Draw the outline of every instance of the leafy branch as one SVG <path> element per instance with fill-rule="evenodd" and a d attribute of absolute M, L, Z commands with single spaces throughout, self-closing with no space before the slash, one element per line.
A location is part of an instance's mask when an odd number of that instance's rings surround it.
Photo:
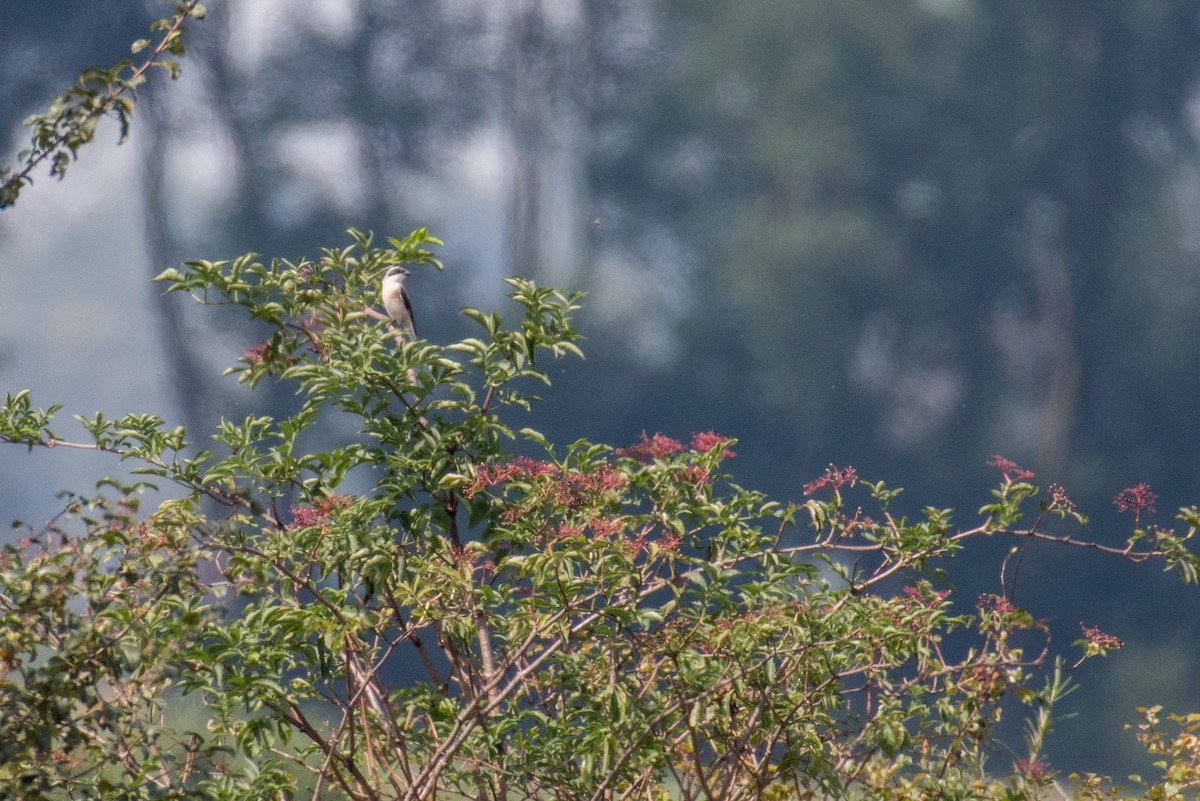
<path fill-rule="evenodd" d="M 107 115 L 114 115 L 120 124 L 120 143 L 127 141 L 134 108 L 132 97 L 152 68 L 163 68 L 173 80 L 181 73 L 178 61 L 165 55 L 181 57 L 184 53 L 183 35 L 185 22 L 191 18 L 202 19 L 207 11 L 198 0 L 177 3 L 175 16 L 157 20 L 149 30 L 162 33 L 152 48 L 148 39 L 134 41 L 131 49 L 134 55 L 151 48 L 143 61 L 135 66 L 132 60 L 123 60 L 109 68 L 90 67 L 82 71 L 78 84 L 69 87 L 52 102 L 46 114 L 32 115 L 23 123 L 32 129 L 31 147 L 18 153 L 19 169 L 0 167 L 0 209 L 14 205 L 23 187 L 33 183 L 31 172 L 44 162 L 50 161 L 50 175 L 62 178 L 81 147 L 93 141 L 100 120 Z"/>

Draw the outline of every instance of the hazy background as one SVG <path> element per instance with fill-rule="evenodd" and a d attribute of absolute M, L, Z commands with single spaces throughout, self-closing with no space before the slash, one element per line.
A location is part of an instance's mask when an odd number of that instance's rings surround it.
<path fill-rule="evenodd" d="M 1116 546 L 1133 528 L 1110 501 L 1122 487 L 1145 481 L 1160 495 L 1154 522 L 1170 526 L 1175 508 L 1200 501 L 1200 6 L 1189 0 L 974 2 L 970 0 L 388 0 L 210 0 L 208 20 L 192 24 L 180 81 L 156 75 L 140 96 L 131 142 L 117 149 L 113 124 L 58 184 L 43 177 L 0 217 L 0 393 L 32 388 L 38 403 L 65 402 L 67 413 L 153 411 L 202 435 L 216 419 L 291 402 L 217 378 L 259 336 L 233 319 L 204 314 L 146 280 L 187 258 L 223 259 L 248 251 L 293 259 L 345 244 L 346 225 L 397 236 L 424 224 L 445 241 L 446 273 L 421 272 L 410 281 L 421 335 L 442 343 L 464 334 L 459 305 L 506 309 L 500 276 L 513 273 L 589 293 L 581 319 L 588 361 L 555 365 L 556 385 L 528 423 L 563 443 L 581 436 L 624 445 L 647 429 L 679 437 L 710 428 L 739 439 L 736 480 L 790 500 L 830 462 L 907 489 L 901 509 L 953 506 L 966 526 L 999 475 L 984 462 L 998 452 L 1060 484 L 1092 519 L 1090 536 Z M 1024 558 L 1016 601 L 1049 620 L 1060 648 L 1077 638 L 1081 619 L 1129 642 L 1128 649 L 1084 669 L 1049 750 L 1058 767 L 1122 774 L 1142 766 L 1128 723 L 1139 704 L 1198 711 L 1200 594 L 1157 571 L 1038 544 Z M 18 126 L 89 64 L 112 65 L 169 4 L 84 0 L 0 5 L 0 146 L 9 157 L 28 140 Z M 27 453 L 0 448 L 0 517 L 39 520 L 57 511 L 61 489 L 86 490 L 115 464 L 73 452 Z M 951 567 L 964 604 L 998 588 L 998 564 L 1010 542 L 978 545 Z"/>

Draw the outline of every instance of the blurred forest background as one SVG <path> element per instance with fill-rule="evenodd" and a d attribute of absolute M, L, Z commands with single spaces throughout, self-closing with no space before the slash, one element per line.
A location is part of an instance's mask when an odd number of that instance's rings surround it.
<path fill-rule="evenodd" d="M 184 260 L 228 258 L 246 251 L 294 259 L 343 242 L 346 225 L 397 236 L 424 224 L 445 241 L 446 273 L 420 272 L 409 281 L 422 337 L 445 343 L 467 333 L 458 306 L 499 306 L 506 273 L 589 293 L 581 319 L 588 361 L 557 364 L 555 385 L 528 423 L 562 444 L 582 436 L 619 445 L 656 430 L 678 437 L 709 428 L 738 439 L 735 480 L 791 500 L 831 462 L 906 488 L 899 509 L 952 506 L 967 524 L 1000 476 L 984 462 L 998 452 L 1064 487 L 1091 520 L 1090 536 L 1119 545 L 1133 528 L 1111 503 L 1122 487 L 1145 481 L 1160 495 L 1153 522 L 1172 527 L 1175 508 L 1200 501 L 1200 8 L 1194 1 L 756 0 L 211 0 L 208 20 L 191 25 L 180 81 L 159 74 L 141 94 L 131 142 L 116 149 L 114 124 L 58 185 L 43 177 L 0 220 L 0 393 L 31 387 L 39 404 L 63 401 L 71 413 L 153 411 L 203 434 L 218 417 L 285 409 L 294 399 L 217 379 L 258 338 L 249 326 L 162 296 L 147 278 Z M 1127 641 L 1128 649 L 1086 669 L 1048 751 L 1059 768 L 1121 773 L 1138 768 L 1136 741 L 1120 728 L 1142 704 L 1198 712 L 1200 593 L 1150 568 L 1038 544 L 1022 560 L 1015 601 L 1048 620 L 1060 649 L 1078 637 L 1081 619 Z M 19 121 L 40 110 L 85 66 L 114 64 L 170 5 L 130 0 L 53 0 L 0 6 L 0 145 L 8 158 L 27 142 Z M 0 508 L 5 520 L 53 515 L 56 490 L 81 489 L 115 466 L 74 454 L 28 454 L 0 450 Z M 965 613 L 978 593 L 1000 591 L 999 565 L 1011 541 L 950 565 Z"/>

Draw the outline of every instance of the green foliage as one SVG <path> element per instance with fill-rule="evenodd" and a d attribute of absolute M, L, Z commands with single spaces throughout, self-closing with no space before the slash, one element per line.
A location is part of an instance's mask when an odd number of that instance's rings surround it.
<path fill-rule="evenodd" d="M 736 443 L 714 433 L 697 433 L 686 443 L 659 434 L 619 449 L 580 440 L 560 450 L 520 423 L 548 378 L 538 360 L 579 354 L 572 319 L 579 297 L 507 278 L 518 319 L 465 309 L 479 332 L 451 345 L 396 340 L 376 306 L 380 278 L 391 263 L 442 267 L 426 246 L 441 244 L 421 230 L 381 247 L 361 231 L 312 260 L 193 261 L 158 278 L 201 304 L 238 306 L 267 334 L 228 372 L 249 387 L 275 380 L 294 387 L 300 402 L 290 417 L 222 421 L 205 451 L 153 415 L 77 418 L 90 440 L 71 442 L 55 431 L 55 408 L 35 410 L 26 392 L 9 396 L 0 417 L 0 441 L 33 447 L 91 448 L 114 453 L 180 494 L 143 513 L 142 486 L 103 481 L 95 498 L 68 497 L 62 515 L 2 552 L 0 572 L 0 798 L 617 798 L 1034 797 L 1054 778 L 1041 756 L 1055 706 L 1070 689 L 1061 660 L 1046 677 L 1050 653 L 1044 625 L 1000 596 L 963 608 L 939 584 L 938 566 L 980 535 L 1101 547 L 1041 528 L 1044 521 L 1084 523 L 1059 487 L 1043 494 L 1015 464 L 996 458 L 1004 480 L 975 527 L 957 528 L 948 510 L 929 506 L 912 519 L 894 510 L 900 492 L 834 467 L 806 486 L 804 503 L 782 504 L 730 482 L 723 471 Z M 1197 560 L 1185 547 L 1198 513 L 1184 509 L 1187 537 L 1149 526 L 1116 555 L 1163 559 L 1193 581 Z M 1028 721 L 1020 756 L 995 737 L 996 722 L 1015 713 Z M 1097 629 L 1084 629 L 1081 659 L 1121 647 Z M 1182 740 L 1146 734 L 1156 753 L 1183 755 Z"/>
<path fill-rule="evenodd" d="M 66 790 L 81 798 L 137 797 L 132 789 L 146 784 L 146 798 L 170 787 L 176 759 L 211 753 L 199 736 L 164 726 L 168 692 L 186 667 L 180 660 L 187 644 L 200 634 L 214 611 L 196 574 L 199 555 L 188 547 L 185 527 L 155 526 L 139 517 L 138 487 L 110 482 L 111 497 L 69 498 L 62 514 L 34 536 L 5 547 L 0 555 L 0 745 L 0 797 L 27 799 L 59 796 Z M 89 533 L 75 537 L 64 529 L 68 520 L 83 522 Z M 165 520 L 166 505 L 152 517 Z M 110 775 L 119 766 L 124 773 Z"/>
<path fill-rule="evenodd" d="M 112 115 L 119 122 L 121 143 L 127 139 L 134 110 L 133 94 L 146 80 L 151 67 L 163 68 L 174 79 L 180 72 L 178 60 L 167 56 L 181 57 L 184 53 L 183 34 L 185 21 L 192 18 L 202 19 L 206 12 L 205 7 L 196 0 L 175 3 L 175 15 L 151 24 L 151 31 L 159 33 L 158 40 L 138 66 L 132 60 L 123 60 L 109 68 L 90 67 L 82 71 L 78 84 L 69 87 L 54 100 L 45 114 L 34 115 L 25 120 L 25 125 L 32 129 L 31 146 L 18 154 L 19 168 L 0 167 L 0 209 L 14 205 L 23 187 L 33 182 L 31 174 L 40 163 L 49 161 L 51 176 L 62 177 L 82 146 L 92 142 L 101 119 Z M 130 50 L 136 55 L 150 47 L 150 40 L 142 39 L 134 42 Z"/>

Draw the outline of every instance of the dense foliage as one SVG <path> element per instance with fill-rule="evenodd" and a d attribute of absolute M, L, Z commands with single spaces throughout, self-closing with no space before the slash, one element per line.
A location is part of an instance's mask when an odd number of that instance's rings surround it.
<path fill-rule="evenodd" d="M 949 511 L 930 506 L 911 518 L 897 510 L 899 492 L 834 466 L 806 487 L 806 499 L 782 504 L 730 482 L 724 471 L 736 443 L 710 431 L 682 441 L 657 433 L 619 449 L 580 440 L 561 448 L 521 425 L 550 359 L 579 353 L 571 320 L 579 297 L 507 278 L 520 315 L 507 327 L 498 314 L 464 309 L 479 334 L 448 345 L 395 339 L 376 312 L 379 277 L 393 263 L 440 267 L 422 230 L 381 247 L 366 233 L 311 260 L 195 261 L 158 279 L 204 304 L 239 307 L 267 331 L 230 372 L 247 385 L 282 381 L 300 399 L 291 415 L 222 422 L 210 451 L 152 415 L 79 418 L 88 437 L 71 442 L 25 392 L 9 396 L 0 414 L 0 440 L 29 447 L 88 448 L 113 453 L 176 496 L 142 506 L 148 484 L 104 479 L 93 496 L 68 496 L 61 517 L 26 531 L 0 558 L 0 798 L 548 798 L 1033 797 L 1056 778 L 1042 748 L 1071 666 L 1121 645 L 1095 627 L 1085 627 L 1074 656 L 1052 651 L 1042 623 L 1002 595 L 956 600 L 938 568 L 979 536 L 1013 536 L 1015 552 L 1034 539 L 1105 550 L 1129 560 L 1159 559 L 1194 583 L 1198 561 L 1184 546 L 1200 524 L 1200 510 L 1180 510 L 1185 535 L 1144 523 L 1156 500 L 1146 486 L 1131 487 L 1116 499 L 1135 519 L 1127 547 L 1103 548 L 1070 531 L 1085 522 L 1061 487 L 1037 488 L 1027 470 L 996 456 L 1001 481 L 973 526 L 954 525 Z M 1141 736 L 1167 769 L 1167 779 L 1141 787 L 1156 798 L 1177 797 L 1196 776 L 1192 718 L 1173 719 L 1183 732 L 1174 737 L 1159 710 L 1148 710 Z M 1023 743 L 999 742 L 995 726 L 1005 715 L 1028 719 Z M 1104 779 L 1081 777 L 1081 793 L 1116 793 Z"/>

